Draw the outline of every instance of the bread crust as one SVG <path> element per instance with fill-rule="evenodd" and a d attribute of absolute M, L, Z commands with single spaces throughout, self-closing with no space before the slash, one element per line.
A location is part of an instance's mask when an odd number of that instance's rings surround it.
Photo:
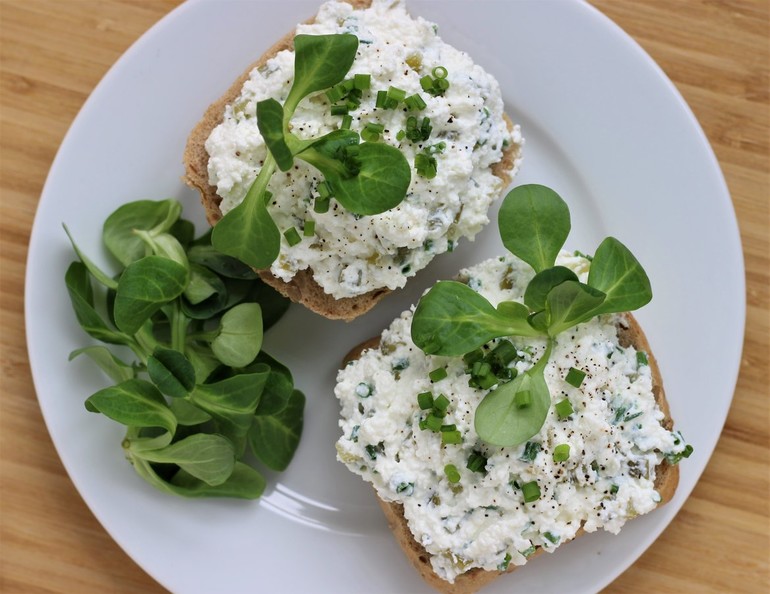
<path fill-rule="evenodd" d="M 377 497 L 378 502 L 397 541 L 409 560 L 428 584 L 443 594 L 472 594 L 505 573 L 510 573 L 518 567 L 512 564 L 506 572 L 490 571 L 474 568 L 458 576 L 452 584 L 440 578 L 433 570 L 430 561 L 431 555 L 415 539 L 404 516 L 402 504 L 392 502 L 387 502 Z M 640 325 L 632 314 L 624 313 L 618 326 L 618 336 L 620 345 L 624 347 L 633 346 L 638 350 L 646 351 L 652 376 L 652 389 L 656 401 L 664 415 L 661 425 L 670 431 L 673 427 L 673 422 L 663 386 L 661 373 L 648 341 Z M 679 482 L 679 466 L 669 464 L 664 460 L 656 469 L 655 487 L 661 497 L 659 507 L 672 499 Z M 365 350 L 379 347 L 380 337 L 374 337 L 355 347 L 344 358 L 343 365 L 359 358 Z M 544 549 L 538 548 L 530 559 L 542 553 Z M 584 533 L 582 528 L 576 533 L 575 540 Z"/>
<path fill-rule="evenodd" d="M 290 32 L 277 42 L 241 74 L 222 97 L 210 105 L 200 120 L 190 133 L 183 156 L 185 171 L 183 182 L 199 192 L 207 220 L 212 227 L 223 217 L 220 208 L 221 198 L 216 192 L 216 187 L 209 184 L 208 169 L 209 156 L 205 148 L 205 143 L 211 133 L 223 120 L 225 107 L 237 99 L 252 70 L 263 65 L 280 51 L 293 48 L 294 33 Z M 286 297 L 329 319 L 351 320 L 368 311 L 392 290 L 385 288 L 376 289 L 358 296 L 337 299 L 326 293 L 314 279 L 311 269 L 300 270 L 288 283 L 270 273 L 269 269 L 256 270 L 261 279 Z M 511 173 L 520 154 L 520 146 L 512 143 L 504 150 L 501 160 L 492 166 L 492 171 L 503 183 L 504 188 L 511 183 Z M 371 0 L 344 0 L 357 9 L 365 9 L 371 5 Z M 514 123 L 505 114 L 506 124 L 511 131 Z M 312 23 L 315 18 L 311 18 L 306 23 Z"/>

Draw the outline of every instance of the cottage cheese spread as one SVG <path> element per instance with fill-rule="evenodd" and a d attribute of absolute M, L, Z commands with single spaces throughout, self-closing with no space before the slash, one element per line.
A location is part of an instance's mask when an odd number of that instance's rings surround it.
<path fill-rule="evenodd" d="M 656 468 L 666 456 L 684 451 L 683 439 L 660 426 L 664 416 L 654 400 L 650 367 L 637 361 L 636 349 L 619 347 L 616 326 L 617 316 L 607 314 L 559 335 L 544 376 L 554 401 L 569 398 L 575 413 L 561 421 L 552 406 L 545 424 L 527 445 L 504 448 L 487 446 L 477 438 L 473 422 L 475 408 L 488 391 L 469 387 L 463 359 L 424 355 L 410 340 L 411 311 L 406 311 L 382 335 L 380 349 L 370 350 L 339 372 L 335 392 L 342 406 L 342 436 L 337 443 L 338 459 L 373 484 L 382 500 L 401 503 L 413 536 L 430 553 L 433 570 L 451 583 L 458 575 L 476 566 L 488 570 L 505 569 L 511 563 L 522 565 L 538 546 L 549 552 L 574 537 L 581 526 L 589 532 L 602 528 L 616 534 L 629 518 L 652 511 L 661 498 L 654 488 Z M 522 300 L 524 289 L 533 273 L 528 265 L 511 256 L 485 262 L 462 272 L 460 276 L 495 305 L 504 300 Z M 418 427 L 426 412 L 418 407 L 418 393 L 444 394 L 451 400 L 444 423 L 455 424 L 462 435 L 461 445 L 441 445 L 441 435 Z M 545 349 L 544 341 L 512 337 L 519 355 L 512 363 L 520 373 L 531 367 Z M 585 259 L 562 253 L 557 263 L 572 268 L 584 282 L 590 264 Z M 542 494 L 536 502 L 524 503 L 520 485 L 536 480 Z M 487 458 L 485 473 L 467 470 L 466 463 L 474 450 Z M 564 381 L 571 366 L 587 373 L 579 389 Z M 553 451 L 560 444 L 569 444 L 571 454 L 566 462 L 554 462 Z M 460 482 L 450 483 L 444 469 L 450 463 L 460 472 Z M 446 378 L 432 383 L 428 373 L 442 366 L 449 372 Z"/>
<path fill-rule="evenodd" d="M 281 232 L 293 226 L 302 230 L 305 220 L 315 219 L 315 235 L 291 247 L 284 241 L 270 272 L 288 283 L 297 272 L 310 267 L 318 284 L 335 298 L 350 297 L 381 288 L 397 289 L 436 255 L 452 249 L 460 237 L 472 238 L 488 222 L 487 209 L 503 188 L 501 180 L 492 173 L 490 167 L 501 159 L 504 146 L 524 143 L 518 127 L 509 132 L 503 117 L 503 104 L 498 83 L 464 53 L 442 42 L 433 23 L 409 17 L 403 4 L 395 0 L 374 0 L 369 10 L 355 10 L 344 1 L 322 4 L 314 23 L 297 26 L 297 34 L 353 33 L 359 37 L 358 55 L 348 75 L 371 74 L 371 90 L 364 92 L 360 109 L 353 110 L 352 130 L 360 131 L 368 121 L 385 125 L 381 141 L 398 147 L 412 166 L 416 152 L 440 142 L 447 144 L 443 154 L 436 154 L 437 176 L 428 180 L 412 172 L 412 181 L 403 204 L 377 216 L 356 217 L 334 202 L 326 214 L 313 213 L 313 203 L 321 177 L 318 171 L 296 158 L 293 170 L 274 175 L 268 188 L 273 194 L 270 211 Z M 220 208 L 225 213 L 241 202 L 257 174 L 267 153 L 256 123 L 256 102 L 271 97 L 284 102 L 293 81 L 294 53 L 282 50 L 262 67 L 252 70 L 237 101 L 226 107 L 223 123 L 213 130 L 205 145 L 209 154 L 208 177 L 223 199 Z M 301 138 L 317 137 L 340 127 L 341 116 L 331 116 L 329 102 L 322 92 L 304 100 L 294 114 L 292 131 Z M 408 96 L 418 92 L 428 105 L 423 111 L 407 112 L 402 107 L 387 110 L 375 108 L 376 90 L 386 90 L 392 85 L 404 90 Z M 429 116 L 433 130 L 428 142 L 397 141 L 396 134 L 404 128 L 408 115 Z M 439 65 L 447 69 L 450 86 L 443 96 L 433 97 L 422 90 L 419 80 Z"/>

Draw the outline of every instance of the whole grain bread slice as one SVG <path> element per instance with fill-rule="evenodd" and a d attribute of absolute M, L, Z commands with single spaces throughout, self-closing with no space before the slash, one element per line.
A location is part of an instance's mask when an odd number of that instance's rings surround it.
<path fill-rule="evenodd" d="M 430 561 L 431 555 L 415 539 L 404 516 L 402 505 L 394 502 L 387 502 L 377 497 L 378 502 L 387 520 L 388 525 L 408 559 L 428 584 L 443 594 L 472 594 L 502 575 L 513 571 L 518 567 L 512 564 L 506 572 L 490 571 L 474 568 L 458 576 L 452 584 L 440 578 L 433 570 Z M 632 314 L 626 313 L 621 318 L 621 322 L 618 326 L 618 336 L 620 345 L 624 347 L 633 346 L 638 350 L 646 352 L 652 375 L 652 390 L 657 403 L 664 415 L 664 420 L 660 423 L 669 431 L 673 429 L 673 422 L 665 395 L 661 373 L 648 341 L 640 325 Z M 671 500 L 676 490 L 679 480 L 679 466 L 669 464 L 664 460 L 656 469 L 655 487 L 661 498 L 659 506 Z M 343 365 L 359 358 L 366 349 L 378 348 L 381 338 L 375 337 L 357 346 L 348 353 L 343 361 Z M 585 533 L 582 529 L 577 532 L 575 539 Z M 533 556 L 543 552 L 543 548 L 538 548 Z"/>
<path fill-rule="evenodd" d="M 280 51 L 293 48 L 293 31 L 280 39 L 243 73 L 219 99 L 211 104 L 189 135 L 183 157 L 185 169 L 184 182 L 199 192 L 208 222 L 213 226 L 222 218 L 220 207 L 221 198 L 209 182 L 208 169 L 209 156 L 205 148 L 205 144 L 212 131 L 223 121 L 225 107 L 237 99 L 252 70 L 263 65 Z M 386 288 L 377 289 L 358 296 L 337 299 L 326 293 L 314 279 L 310 269 L 300 270 L 288 283 L 273 275 L 268 268 L 257 271 L 262 280 L 290 299 L 327 318 L 351 320 L 371 309 L 381 299 L 391 291 Z M 511 183 L 511 173 L 520 155 L 520 146 L 512 142 L 504 151 L 501 160 L 492 166 L 492 171 L 503 183 L 504 188 Z M 370 6 L 372 0 L 344 0 L 357 9 L 364 9 Z M 505 116 L 507 127 L 512 130 L 513 124 L 509 117 Z"/>

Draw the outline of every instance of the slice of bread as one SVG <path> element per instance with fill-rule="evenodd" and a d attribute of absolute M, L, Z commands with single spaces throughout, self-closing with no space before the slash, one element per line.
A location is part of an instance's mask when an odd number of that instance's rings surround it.
<path fill-rule="evenodd" d="M 511 564 L 506 572 L 490 571 L 474 568 L 458 576 L 452 584 L 442 579 L 433 571 L 430 560 L 430 554 L 415 539 L 403 514 L 403 507 L 396 502 L 386 502 L 377 497 L 378 501 L 386 517 L 390 528 L 407 557 L 427 583 L 443 594 L 472 594 L 501 575 L 515 570 L 517 566 Z M 622 316 L 623 323 L 618 325 L 618 336 L 621 347 L 634 346 L 637 350 L 646 352 L 652 376 L 653 393 L 657 403 L 664 415 L 662 426 L 670 431 L 674 428 L 665 394 L 659 367 L 644 332 L 632 314 L 627 313 Z M 671 500 L 676 490 L 679 479 L 679 466 L 669 464 L 664 460 L 656 469 L 655 487 L 661 497 L 660 506 Z M 343 365 L 359 358 L 366 349 L 378 348 L 380 340 L 378 336 L 365 342 L 351 350 L 343 361 Z M 538 548 L 534 554 L 540 554 L 544 549 Z M 576 537 L 584 533 L 581 529 Z"/>
<path fill-rule="evenodd" d="M 199 191 L 208 222 L 213 226 L 222 216 L 219 206 L 222 199 L 217 193 L 216 188 L 209 183 L 208 168 L 209 156 L 204 145 L 212 131 L 222 122 L 226 105 L 237 99 L 252 70 L 263 65 L 280 51 L 293 48 L 294 32 L 282 38 L 269 49 L 240 76 L 220 99 L 212 103 L 189 135 L 183 158 L 185 168 L 184 183 Z M 381 299 L 391 291 L 386 288 L 377 289 L 358 296 L 337 299 L 326 293 L 314 279 L 312 270 L 306 269 L 299 271 L 288 283 L 274 276 L 269 269 L 257 271 L 262 279 L 292 301 L 302 304 L 312 311 L 331 319 L 351 320 L 369 310 Z M 515 164 L 520 157 L 520 145 L 512 142 L 505 150 L 500 161 L 492 166 L 492 172 L 503 181 L 503 189 L 509 185 Z M 357 9 L 365 9 L 371 4 L 371 0 L 344 0 Z M 505 115 L 506 125 L 512 130 L 514 123 Z"/>

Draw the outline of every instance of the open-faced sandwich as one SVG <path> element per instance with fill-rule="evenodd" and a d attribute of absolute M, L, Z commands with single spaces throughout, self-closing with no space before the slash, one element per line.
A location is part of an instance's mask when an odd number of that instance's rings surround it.
<path fill-rule="evenodd" d="M 499 84 L 466 54 L 441 41 L 435 25 L 420 18 L 412 18 L 399 0 L 350 0 L 323 4 L 315 17 L 278 42 L 248 69 L 216 103 L 212 104 L 190 135 L 184 157 L 187 183 L 200 191 L 209 222 L 214 225 L 213 246 L 259 270 L 262 278 L 290 298 L 327 317 L 351 319 L 370 309 L 383 295 L 401 286 L 436 255 L 453 249 L 460 238 L 471 238 L 488 222 L 487 211 L 518 169 L 522 136 L 505 115 Z"/>
<path fill-rule="evenodd" d="M 638 261 L 618 240 L 606 238 L 591 257 L 561 250 L 570 227 L 568 208 L 554 192 L 542 186 L 522 186 L 511 191 L 502 204 L 498 227 L 509 254 L 463 270 L 455 281 L 441 281 L 424 294 L 417 307 L 404 312 L 381 336 L 351 352 L 337 379 L 336 394 L 342 406 L 342 434 L 337 444 L 338 459 L 373 485 L 391 527 L 407 556 L 431 585 L 445 593 L 470 593 L 543 551 L 551 552 L 583 533 L 603 529 L 616 534 L 628 520 L 651 511 L 672 498 L 678 482 L 678 461 L 693 450 L 673 428 L 658 367 L 642 330 L 629 312 L 642 306 L 652 297 L 649 281 Z"/>

